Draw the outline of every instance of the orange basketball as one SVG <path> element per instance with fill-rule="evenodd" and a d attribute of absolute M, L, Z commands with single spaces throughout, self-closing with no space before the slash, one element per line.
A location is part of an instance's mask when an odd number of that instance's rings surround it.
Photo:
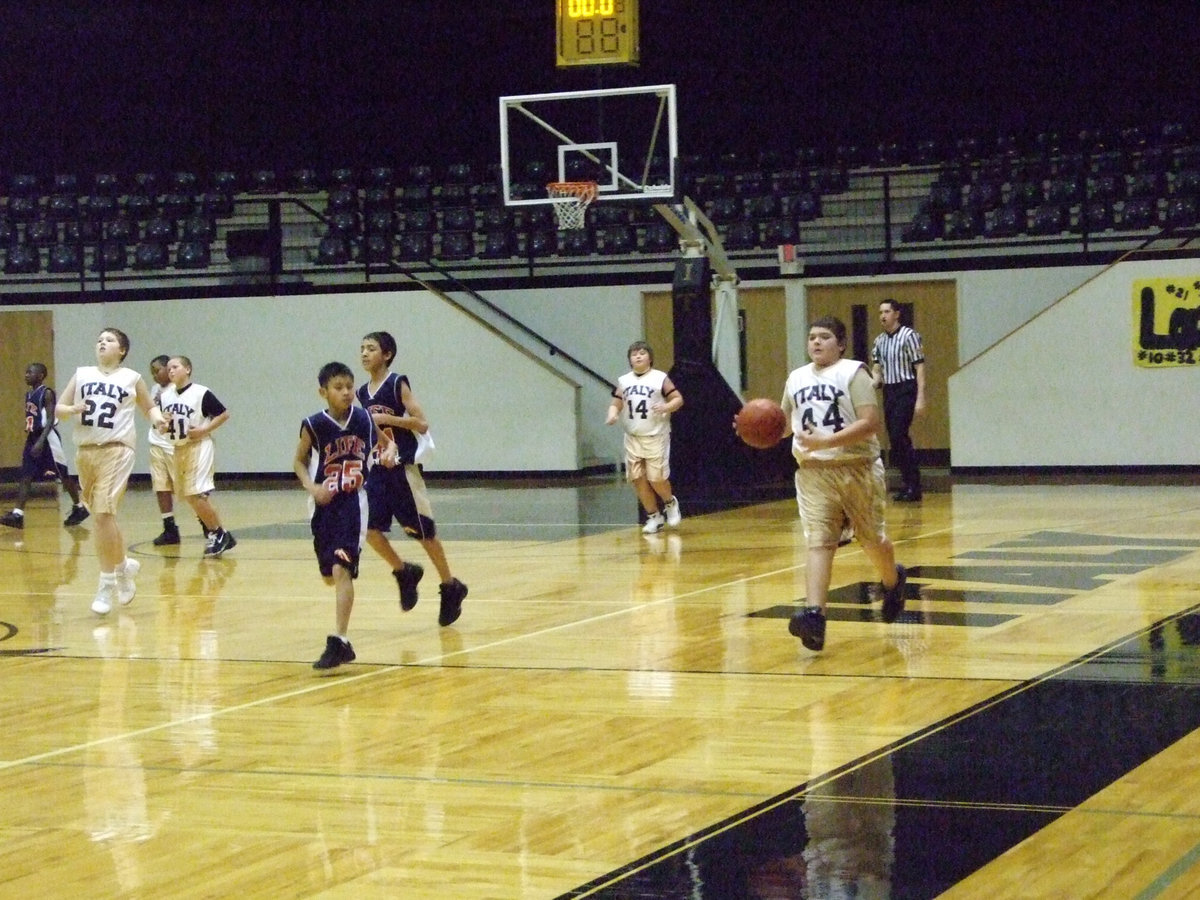
<path fill-rule="evenodd" d="M 736 432 L 747 445 L 760 449 L 768 449 L 774 447 L 783 437 L 787 424 L 786 416 L 781 406 L 773 400 L 764 398 L 756 398 L 746 402 L 735 418 Z"/>

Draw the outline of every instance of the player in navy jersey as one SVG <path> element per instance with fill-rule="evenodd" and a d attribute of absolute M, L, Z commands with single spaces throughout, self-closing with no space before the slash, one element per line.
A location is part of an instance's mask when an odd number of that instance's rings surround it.
<path fill-rule="evenodd" d="M 357 658 L 347 636 L 354 599 L 353 580 L 357 577 L 361 548 L 367 525 L 367 499 L 364 487 L 380 435 L 368 412 L 354 405 L 354 377 L 349 367 L 337 361 L 323 365 L 318 377 L 321 395 L 329 407 L 302 420 L 293 471 L 310 495 L 311 532 L 319 569 L 326 583 L 336 588 L 336 632 L 328 636 L 325 650 L 312 667 L 327 670 Z M 384 466 L 394 459 L 390 439 L 383 437 Z"/>
<path fill-rule="evenodd" d="M 366 541 L 391 567 L 399 587 L 401 608 L 408 611 L 418 602 L 417 585 L 423 574 L 423 568 L 415 563 L 404 562 L 391 546 L 387 536 L 392 520 L 398 521 L 408 535 L 419 541 L 438 571 L 441 582 L 439 624 L 447 627 L 459 618 L 468 587 L 453 575 L 437 532 L 422 473 L 416 459 L 419 434 L 428 434 L 428 423 L 419 404 L 413 395 L 407 377 L 389 371 L 397 351 L 395 339 L 386 331 L 368 333 L 361 341 L 360 356 L 369 381 L 358 388 L 358 401 L 371 415 L 377 427 L 393 441 L 398 462 L 394 468 L 376 467 L 366 482 L 371 511 Z"/>
<path fill-rule="evenodd" d="M 77 482 L 69 473 L 64 449 L 56 427 L 55 407 L 56 397 L 54 390 L 44 383 L 47 376 L 47 367 L 38 361 L 28 364 L 24 374 L 24 380 L 29 389 L 26 393 L 24 423 L 26 438 L 22 456 L 22 464 L 17 504 L 12 511 L 0 517 L 0 525 L 21 529 L 24 525 L 24 509 L 33 481 L 58 478 L 71 498 L 72 510 L 64 522 L 65 526 L 76 526 L 88 518 L 89 512 L 80 500 Z"/>

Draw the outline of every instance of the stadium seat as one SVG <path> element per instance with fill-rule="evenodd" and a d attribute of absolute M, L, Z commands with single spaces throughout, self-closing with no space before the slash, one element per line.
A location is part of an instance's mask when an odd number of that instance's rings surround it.
<path fill-rule="evenodd" d="M 165 244 L 174 242 L 178 235 L 178 229 L 175 219 L 161 215 L 157 215 L 150 218 L 143 227 L 143 239 Z"/>
<path fill-rule="evenodd" d="M 940 227 L 942 221 L 941 216 L 926 210 L 921 210 L 916 213 L 911 221 L 902 230 L 901 240 L 905 242 L 926 242 L 934 240 L 941 236 Z"/>
<path fill-rule="evenodd" d="M 152 196 L 142 193 L 132 193 L 127 195 L 122 202 L 122 207 L 126 215 L 137 221 L 145 221 L 152 217 L 157 211 L 157 205 L 155 200 Z"/>
<path fill-rule="evenodd" d="M 160 203 L 160 214 L 169 219 L 176 220 L 181 219 L 191 214 L 195 209 L 195 200 L 191 194 L 183 193 L 169 193 L 162 196 Z"/>
<path fill-rule="evenodd" d="M 439 260 L 458 260 L 469 259 L 475 255 L 475 244 L 473 235 L 469 232 L 457 231 L 441 232 L 437 248 L 436 255 Z"/>
<path fill-rule="evenodd" d="M 134 244 L 140 239 L 140 228 L 138 223 L 127 216 L 119 216 L 106 223 L 105 230 L 108 239 L 125 244 Z"/>
<path fill-rule="evenodd" d="M 723 242 L 726 249 L 731 250 L 751 249 L 759 245 L 759 237 L 757 229 L 753 223 L 743 221 L 730 224 L 725 232 Z"/>
<path fill-rule="evenodd" d="M 214 221 L 209 217 L 197 214 L 185 218 L 181 223 L 181 238 L 186 241 L 197 241 L 208 243 L 215 239 L 217 230 Z"/>
<path fill-rule="evenodd" d="M 103 243 L 93 251 L 89 270 L 93 272 L 114 272 L 122 270 L 128 266 L 127 247 L 123 242 L 110 240 Z"/>
<path fill-rule="evenodd" d="M 943 220 L 943 235 L 948 240 L 966 240 L 980 236 L 982 229 L 982 216 L 966 209 L 952 210 L 945 214 Z"/>
<path fill-rule="evenodd" d="M 661 253 L 674 251 L 678 249 L 679 243 L 678 235 L 670 225 L 664 222 L 652 222 L 642 229 L 639 244 L 639 250 L 644 253 Z"/>
<path fill-rule="evenodd" d="M 411 261 L 427 261 L 433 257 L 432 234 L 426 231 L 403 232 L 399 237 L 397 243 L 397 255 L 400 260 Z"/>
<path fill-rule="evenodd" d="M 40 250 L 36 247 L 26 244 L 17 244 L 8 247 L 5 254 L 4 272 L 8 274 L 33 274 L 41 271 L 42 266 Z"/>
<path fill-rule="evenodd" d="M 426 184 L 410 184 L 400 188 L 399 202 L 406 207 L 423 207 L 432 204 L 433 195 L 431 186 Z"/>
<path fill-rule="evenodd" d="M 14 195 L 9 197 L 6 209 L 6 218 L 13 222 L 31 221 L 36 218 L 39 212 L 38 198 L 21 195 Z"/>
<path fill-rule="evenodd" d="M 1066 207 L 1058 203 L 1047 202 L 1037 207 L 1030 220 L 1029 229 L 1030 233 L 1038 235 L 1053 235 L 1068 230 L 1069 218 Z"/>
<path fill-rule="evenodd" d="M 499 228 L 485 231 L 484 236 L 484 245 L 480 253 L 481 257 L 490 259 L 505 258 L 515 255 L 515 248 L 516 244 L 515 237 L 510 228 Z"/>
<path fill-rule="evenodd" d="M 346 187 L 338 187 L 330 190 L 328 194 L 325 210 L 329 215 L 345 212 L 356 212 L 359 207 L 357 190 Z"/>
<path fill-rule="evenodd" d="M 512 215 L 509 209 L 503 206 L 496 206 L 483 209 L 480 214 L 480 222 L 482 230 L 487 231 L 506 229 L 510 228 L 512 224 Z"/>
<path fill-rule="evenodd" d="M 791 244 L 797 242 L 799 235 L 797 224 L 793 218 L 774 218 L 766 220 L 761 223 L 761 242 L 764 247 L 773 247 L 782 244 Z"/>
<path fill-rule="evenodd" d="M 46 205 L 46 213 L 48 217 L 57 221 L 64 221 L 77 218 L 79 211 L 78 197 L 74 194 L 56 193 L 48 198 Z"/>
<path fill-rule="evenodd" d="M 39 189 L 39 180 L 36 175 L 28 173 L 14 173 L 9 180 L 9 194 L 13 197 L 36 197 Z"/>
<path fill-rule="evenodd" d="M 254 193 L 275 193 L 278 189 L 278 180 L 276 172 L 271 169 L 259 169 L 251 172 L 249 190 Z"/>
<path fill-rule="evenodd" d="M 1129 176 L 1127 195 L 1132 198 L 1156 198 L 1165 194 L 1165 182 L 1162 174 L 1154 171 L 1142 171 Z"/>
<path fill-rule="evenodd" d="M 93 193 L 97 195 L 114 196 L 120 192 L 120 178 L 114 173 L 105 172 L 95 174 L 93 178 Z"/>
<path fill-rule="evenodd" d="M 1081 208 L 1081 213 L 1076 230 L 1088 233 L 1095 233 L 1113 228 L 1114 220 L 1112 201 L 1098 197 L 1087 201 Z"/>
<path fill-rule="evenodd" d="M 1141 230 L 1157 225 L 1157 205 L 1154 199 L 1149 197 L 1134 197 L 1125 202 L 1119 224 L 1120 228 L 1127 230 Z"/>
<path fill-rule="evenodd" d="M 103 225 L 99 220 L 85 218 L 63 222 L 63 242 L 71 244 L 84 243 L 95 243 L 103 237 Z"/>
<path fill-rule="evenodd" d="M 718 197 L 706 202 L 706 215 L 716 225 L 730 224 L 739 221 L 742 215 L 742 203 L 740 199 L 735 197 Z"/>
<path fill-rule="evenodd" d="M 358 186 L 356 175 L 353 169 L 348 167 L 338 167 L 331 171 L 329 179 L 329 190 L 332 192 L 338 190 L 356 190 Z"/>
<path fill-rule="evenodd" d="M 320 239 L 316 251 L 314 262 L 319 265 L 345 265 L 351 261 L 351 254 L 349 242 L 343 237 L 334 235 L 326 235 Z"/>
<path fill-rule="evenodd" d="M 80 205 L 80 213 L 83 217 L 97 221 L 103 221 L 115 217 L 117 210 L 117 200 L 113 195 L 98 193 L 84 197 Z"/>
<path fill-rule="evenodd" d="M 442 231 L 471 232 L 475 230 L 475 214 L 472 208 L 466 207 L 453 207 L 445 209 L 442 213 Z"/>
<path fill-rule="evenodd" d="M 537 258 L 555 255 L 558 249 L 557 232 L 547 229 L 542 229 L 531 232 L 526 240 L 524 252 L 526 256 Z"/>
<path fill-rule="evenodd" d="M 1176 172 L 1172 179 L 1172 194 L 1179 196 L 1200 196 L 1200 169 L 1184 169 Z"/>
<path fill-rule="evenodd" d="M 45 246 L 56 243 L 59 239 L 59 233 L 58 224 L 45 217 L 39 217 L 31 222 L 26 226 L 25 237 L 26 242 L 34 245 Z"/>
<path fill-rule="evenodd" d="M 7 247 L 20 242 L 20 235 L 17 226 L 6 218 L 0 217 L 0 247 Z"/>
<path fill-rule="evenodd" d="M 211 188 L 213 192 L 223 195 L 232 195 L 238 193 L 241 189 L 241 179 L 237 173 L 229 170 L 221 170 L 213 173 L 211 177 Z"/>
<path fill-rule="evenodd" d="M 187 170 L 176 170 L 168 177 L 168 192 L 187 195 L 193 195 L 197 192 L 199 180 L 195 172 Z"/>
<path fill-rule="evenodd" d="M 329 219 L 329 232 L 349 238 L 355 238 L 361 234 L 361 223 L 357 213 L 345 211 L 333 214 Z"/>
<path fill-rule="evenodd" d="M 232 217 L 235 207 L 233 193 L 213 190 L 200 196 L 198 211 L 207 216 L 218 218 Z"/>
<path fill-rule="evenodd" d="M 429 232 L 434 229 L 436 218 L 432 210 L 426 209 L 405 210 L 402 219 L 402 230 L 406 232 Z"/>
<path fill-rule="evenodd" d="M 395 235 L 396 229 L 396 214 L 389 208 L 379 208 L 369 211 L 364 217 L 364 234 L 379 234 L 389 236 Z"/>
<path fill-rule="evenodd" d="M 379 232 L 375 232 L 365 235 L 363 253 L 367 262 L 377 264 L 392 262 L 394 250 L 393 237 L 391 233 Z"/>
<path fill-rule="evenodd" d="M 379 211 L 385 211 L 390 215 L 396 204 L 395 187 L 375 185 L 365 189 L 363 195 L 363 209 L 368 212 Z"/>
<path fill-rule="evenodd" d="M 47 270 L 51 273 L 76 273 L 82 268 L 82 252 L 79 244 L 73 243 L 60 243 L 54 245 L 50 250 L 47 262 Z"/>
<path fill-rule="evenodd" d="M 1169 198 L 1165 213 L 1165 223 L 1168 227 L 1177 228 L 1186 228 L 1200 224 L 1200 218 L 1197 214 L 1198 201 L 1196 195 L 1180 195 Z"/>
<path fill-rule="evenodd" d="M 396 183 L 395 172 L 391 166 L 376 166 L 370 168 L 365 172 L 362 180 L 364 189 L 383 189 L 391 192 L 394 188 Z"/>
<path fill-rule="evenodd" d="M 144 195 L 152 197 L 157 195 L 159 191 L 159 178 L 156 172 L 143 171 L 134 174 L 132 181 L 133 183 L 133 192 L 140 193 Z"/>
<path fill-rule="evenodd" d="M 598 251 L 603 254 L 625 254 L 632 253 L 636 247 L 636 235 L 631 225 L 609 225 L 596 228 L 597 246 Z"/>
<path fill-rule="evenodd" d="M 211 247 L 208 242 L 201 240 L 183 240 L 176 246 L 175 267 L 181 269 L 198 269 L 207 268 L 211 263 Z"/>
<path fill-rule="evenodd" d="M 1005 238 L 1017 236 L 1025 230 L 1025 216 L 1024 209 L 1011 204 L 1005 204 L 994 209 L 990 209 L 984 212 L 983 236 L 987 238 Z"/>
<path fill-rule="evenodd" d="M 168 265 L 168 250 L 166 244 L 153 240 L 141 240 L 134 249 L 133 268 L 140 270 L 154 270 L 164 268 Z"/>
<path fill-rule="evenodd" d="M 292 171 L 289 176 L 288 186 L 291 191 L 298 193 L 316 193 L 321 189 L 320 178 L 316 170 L 311 168 L 299 168 Z"/>

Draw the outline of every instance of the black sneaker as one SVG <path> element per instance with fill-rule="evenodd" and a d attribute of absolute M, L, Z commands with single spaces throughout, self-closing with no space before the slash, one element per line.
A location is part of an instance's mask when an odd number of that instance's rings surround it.
<path fill-rule="evenodd" d="M 888 624 L 895 622 L 905 605 L 905 592 L 907 573 L 904 565 L 896 564 L 897 580 L 896 584 L 892 589 L 884 588 L 884 597 L 882 611 L 883 621 Z"/>
<path fill-rule="evenodd" d="M 789 622 L 789 633 L 801 639 L 803 645 L 808 649 L 814 651 L 822 650 L 825 642 L 826 622 L 826 617 L 819 607 L 808 607 L 792 616 Z"/>
<path fill-rule="evenodd" d="M 23 529 L 24 525 L 24 519 L 23 515 L 17 515 L 11 511 L 0 517 L 0 525 L 18 529 Z"/>
<path fill-rule="evenodd" d="M 152 541 L 154 546 L 161 546 L 176 545 L 180 544 L 181 540 L 180 534 L 177 528 L 175 529 L 166 529 Z"/>
<path fill-rule="evenodd" d="M 405 562 L 400 569 L 393 570 L 393 574 L 398 584 L 400 596 L 400 606 L 403 611 L 409 611 L 414 608 L 418 601 L 418 584 L 422 578 L 424 573 L 423 567 L 414 563 Z"/>
<path fill-rule="evenodd" d="M 209 543 L 204 553 L 204 557 L 215 558 L 220 557 L 223 553 L 234 548 L 238 544 L 233 535 L 227 531 L 221 530 L 210 535 Z"/>
<path fill-rule="evenodd" d="M 356 655 L 350 643 L 334 635 L 328 635 L 326 646 L 320 658 L 314 662 L 312 668 L 320 670 L 334 668 L 342 664 L 351 662 L 356 659 Z"/>
<path fill-rule="evenodd" d="M 440 609 L 438 622 L 440 626 L 448 626 L 454 623 L 461 615 L 462 603 L 468 592 L 468 587 L 456 578 L 452 578 L 450 581 L 440 585 Z"/>
<path fill-rule="evenodd" d="M 90 514 L 88 510 L 82 505 L 75 506 L 63 523 L 66 528 L 80 524 L 88 518 Z"/>

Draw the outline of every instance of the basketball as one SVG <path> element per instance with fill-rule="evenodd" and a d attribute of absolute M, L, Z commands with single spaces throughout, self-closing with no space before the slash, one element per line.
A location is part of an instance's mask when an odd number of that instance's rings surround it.
<path fill-rule="evenodd" d="M 764 398 L 756 398 L 746 402 L 738 413 L 735 419 L 736 432 L 747 445 L 760 449 L 768 449 L 774 447 L 781 439 L 786 429 L 787 419 L 781 406 L 773 400 Z"/>

